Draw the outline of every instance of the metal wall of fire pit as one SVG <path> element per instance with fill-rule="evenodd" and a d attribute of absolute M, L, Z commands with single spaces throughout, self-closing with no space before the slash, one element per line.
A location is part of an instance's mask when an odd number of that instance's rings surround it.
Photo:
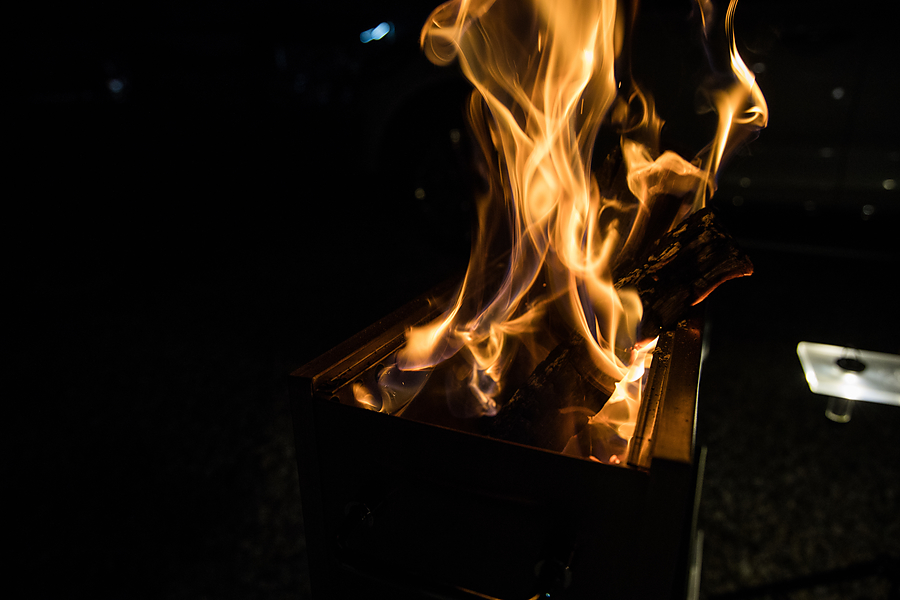
<path fill-rule="evenodd" d="M 398 347 L 408 326 L 429 318 L 434 308 L 424 300 L 415 301 L 292 374 L 290 386 L 312 592 L 315 598 L 493 598 L 513 600 L 536 598 L 684 598 L 691 536 L 691 511 L 695 495 L 694 424 L 700 361 L 702 319 L 695 315 L 662 337 L 651 368 L 641 415 L 642 439 L 627 466 L 611 466 L 447 428 L 416 422 L 341 403 L 334 391 Z"/>

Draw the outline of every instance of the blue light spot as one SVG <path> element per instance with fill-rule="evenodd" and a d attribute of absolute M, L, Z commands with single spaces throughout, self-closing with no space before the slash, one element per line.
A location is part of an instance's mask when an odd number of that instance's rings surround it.
<path fill-rule="evenodd" d="M 360 41 L 363 43 L 367 43 L 376 40 L 380 40 L 393 31 L 393 25 L 387 22 L 383 22 L 373 28 L 365 31 L 360 34 Z"/>
<path fill-rule="evenodd" d="M 121 93 L 124 88 L 124 82 L 118 78 L 114 78 L 108 81 L 108 89 L 115 94 Z"/>

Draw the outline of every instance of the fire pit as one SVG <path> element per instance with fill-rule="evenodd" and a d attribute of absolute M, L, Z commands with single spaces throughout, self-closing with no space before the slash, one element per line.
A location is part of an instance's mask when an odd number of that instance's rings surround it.
<path fill-rule="evenodd" d="M 695 23 L 712 63 L 702 91 L 708 111 L 718 115 L 710 143 L 689 160 L 660 143 L 664 123 L 650 95 L 632 74 L 628 51 L 636 13 L 613 0 L 583 1 L 451 0 L 431 13 L 420 39 L 427 58 L 438 65 L 456 61 L 473 86 L 468 118 L 486 179 L 469 266 L 461 282 L 405 307 L 293 374 L 292 397 L 313 591 L 325 597 L 458 598 L 660 598 L 684 596 L 695 482 L 693 429 L 702 326 L 696 306 L 723 281 L 752 273 L 752 265 L 717 223 L 707 203 L 715 189 L 715 175 L 726 155 L 766 124 L 766 103 L 734 46 L 734 1 L 723 16 L 709 3 L 698 4 Z"/>
<path fill-rule="evenodd" d="M 372 373 L 403 341 L 406 328 L 433 315 L 434 308 L 423 298 L 394 313 L 291 375 L 291 394 L 312 590 L 317 598 L 387 597 L 396 598 L 479 598 L 524 599 L 548 592 L 559 598 L 662 598 L 683 596 L 691 541 L 691 516 L 695 495 L 696 465 L 693 433 L 700 362 L 702 319 L 696 313 L 662 336 L 650 369 L 634 447 L 626 466 L 614 466 L 364 409 L 345 391 Z"/>

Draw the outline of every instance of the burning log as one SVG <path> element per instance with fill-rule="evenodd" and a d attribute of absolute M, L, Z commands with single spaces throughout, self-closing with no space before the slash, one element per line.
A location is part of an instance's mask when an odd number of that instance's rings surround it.
<path fill-rule="evenodd" d="M 605 376 L 592 378 L 586 374 L 596 371 L 581 337 L 576 335 L 556 347 L 536 368 L 527 380 L 492 420 L 487 429 L 487 435 L 500 439 L 561 452 L 569 439 L 583 429 L 590 418 L 600 410 L 610 395 L 615 382 Z"/>
<path fill-rule="evenodd" d="M 736 245 L 730 235 L 722 229 L 708 208 L 692 215 L 652 246 L 639 267 L 632 268 L 614 284 L 617 290 L 627 286 L 637 288 L 644 310 L 640 337 L 646 340 L 656 337 L 662 330 L 670 330 L 683 318 L 690 307 L 700 302 L 722 283 L 733 278 L 750 275 L 753 270 L 751 261 Z M 562 452 L 571 438 L 582 431 L 590 418 L 598 413 L 612 393 L 616 382 L 596 369 L 583 338 L 576 334 L 553 350 L 492 420 L 487 433 L 492 437 Z"/>
<path fill-rule="evenodd" d="M 651 248 L 643 264 L 631 270 L 615 282 L 616 289 L 633 286 L 639 294 L 644 309 L 640 335 L 644 339 L 654 338 L 662 330 L 671 328 L 682 318 L 688 308 L 701 302 L 718 286 L 728 280 L 753 274 L 753 266 L 747 255 L 736 245 L 733 239 L 716 220 L 712 211 L 707 208 L 692 214 L 680 225 L 658 240 Z"/>

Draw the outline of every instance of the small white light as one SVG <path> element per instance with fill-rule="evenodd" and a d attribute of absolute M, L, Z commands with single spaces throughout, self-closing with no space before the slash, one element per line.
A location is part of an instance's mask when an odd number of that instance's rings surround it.
<path fill-rule="evenodd" d="M 843 383 L 850 385 L 858 385 L 861 380 L 859 374 L 855 372 L 849 371 L 844 371 L 840 373 L 840 377 L 843 381 Z"/>
<path fill-rule="evenodd" d="M 456 144 L 460 142 L 461 136 L 460 131 L 457 129 L 451 129 L 450 132 L 450 138 L 452 143 Z"/>
<path fill-rule="evenodd" d="M 886 190 L 892 190 L 896 188 L 896 181 L 892 179 L 885 179 L 882 183 L 882 187 Z"/>
<path fill-rule="evenodd" d="M 843 87 L 836 87 L 832 90 L 831 94 L 832 96 L 835 100 L 839 100 L 843 98 L 845 94 L 845 91 Z"/>
<path fill-rule="evenodd" d="M 415 197 L 418 199 L 424 199 L 425 197 L 425 193 L 424 189 L 420 187 L 421 188 L 417 188 L 414 192 Z"/>
<path fill-rule="evenodd" d="M 124 82 L 118 78 L 114 78 L 108 81 L 108 89 L 115 94 L 121 93 L 124 88 Z"/>
<path fill-rule="evenodd" d="M 870 216 L 875 213 L 875 208 L 872 204 L 867 204 L 862 207 L 862 213 L 866 216 Z"/>
<path fill-rule="evenodd" d="M 743 205 L 744 201 L 744 197 L 737 195 L 739 196 L 734 196 L 732 199 L 732 204 L 735 206 L 739 206 Z"/>
<path fill-rule="evenodd" d="M 742 177 L 739 181 L 739 185 L 743 188 L 747 189 L 751 185 L 751 181 L 749 177 Z"/>
<path fill-rule="evenodd" d="M 751 68 L 754 73 L 758 75 L 765 72 L 766 68 L 765 64 L 761 62 L 758 62 L 753 64 Z"/>
<path fill-rule="evenodd" d="M 829 146 L 820 148 L 818 153 L 820 157 L 825 158 L 832 158 L 835 154 L 835 150 Z"/>

